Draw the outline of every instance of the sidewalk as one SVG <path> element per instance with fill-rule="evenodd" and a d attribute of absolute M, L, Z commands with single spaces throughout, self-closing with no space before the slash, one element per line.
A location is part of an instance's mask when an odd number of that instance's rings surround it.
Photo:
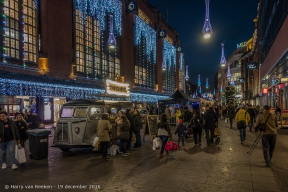
<path fill-rule="evenodd" d="M 173 192 L 177 191 L 182 192 L 210 192 L 234 191 L 241 192 L 280 191 L 277 185 L 271 168 L 267 168 L 264 161 L 260 144 L 256 148 L 251 157 L 246 153 L 256 137 L 255 133 L 247 132 L 247 143 L 241 146 L 238 130 L 228 128 L 222 119 L 219 124 L 223 134 L 219 146 L 207 146 L 203 137 L 202 146 L 194 147 L 193 139 L 188 139 L 184 147 L 161 159 L 157 158 L 159 150 L 153 151 L 149 136 L 145 136 L 145 141 L 140 149 L 133 150 L 128 157 L 117 156 L 107 160 L 100 159 L 100 155 L 96 155 L 89 149 L 74 149 L 64 154 L 59 148 L 49 148 L 49 156 L 48 160 L 30 160 L 16 171 L 9 168 L 4 170 L 0 169 L 0 190 L 4 189 L 4 185 L 51 185 L 52 189 L 42 191 L 61 191 L 58 185 L 100 185 L 102 190 L 80 190 L 83 191 L 118 191 L 137 192 L 141 191 L 145 192 L 149 191 L 154 192 Z M 24 189 L 21 191 L 40 191 Z M 19 191 L 10 189 L 4 191 Z M 175 141 L 177 136 L 173 136 Z M 274 166 L 274 160 L 271 165 Z"/>

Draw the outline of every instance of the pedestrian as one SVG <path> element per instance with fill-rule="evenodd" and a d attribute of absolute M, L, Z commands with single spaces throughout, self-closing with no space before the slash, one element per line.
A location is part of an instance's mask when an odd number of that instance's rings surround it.
<path fill-rule="evenodd" d="M 210 146 L 213 142 L 214 144 L 214 137 L 215 123 L 219 121 L 217 121 L 217 116 L 215 112 L 214 112 L 212 107 L 209 107 L 209 110 L 205 112 L 204 117 L 205 125 L 204 129 L 205 128 L 206 137 L 207 145 Z"/>
<path fill-rule="evenodd" d="M 171 106 L 167 105 L 165 111 L 166 117 L 167 115 L 167 120 L 170 122 L 172 116 L 171 113 L 170 107 Z"/>
<path fill-rule="evenodd" d="M 225 119 L 227 115 L 228 109 L 226 106 L 223 106 L 222 114 L 223 118 L 224 119 Z"/>
<path fill-rule="evenodd" d="M 189 112 L 188 107 L 184 107 L 183 114 L 183 125 L 187 128 L 192 117 L 192 115 L 190 111 Z"/>
<path fill-rule="evenodd" d="M 110 123 L 109 118 L 109 117 L 108 113 L 103 113 L 101 118 L 98 123 L 97 130 L 97 134 L 101 147 L 102 154 L 102 158 L 109 159 L 109 157 L 107 157 L 107 152 L 110 140 L 109 133 L 111 132 L 112 126 Z"/>
<path fill-rule="evenodd" d="M 134 129 L 134 121 L 131 114 L 131 110 L 132 109 L 128 108 L 127 107 L 126 112 L 125 114 L 130 123 L 129 136 L 129 138 L 127 142 L 127 152 L 130 152 L 131 150 L 131 146 L 132 136 Z"/>
<path fill-rule="evenodd" d="M 160 118 L 160 122 L 158 123 L 158 127 L 157 136 L 161 139 L 162 143 L 161 149 L 160 152 L 159 157 L 162 158 L 164 157 L 163 154 L 165 147 L 166 144 L 169 138 L 172 139 L 172 136 L 170 127 L 170 123 L 168 122 L 167 115 L 165 114 L 161 114 Z M 168 155 L 169 155 L 169 151 L 165 150 L 167 154 Z"/>
<path fill-rule="evenodd" d="M 139 149 L 137 148 L 141 147 L 141 138 L 140 131 L 142 127 L 141 117 L 138 110 L 135 109 L 132 116 L 134 123 L 134 133 L 136 137 L 136 142 L 134 147 L 132 148 L 135 149 Z"/>
<path fill-rule="evenodd" d="M 250 120 L 250 116 L 248 112 L 246 111 L 244 105 L 237 113 L 235 117 L 235 120 L 237 124 L 237 129 L 239 130 L 240 134 L 240 139 L 242 145 L 246 140 L 246 128 L 248 124 L 248 123 Z M 243 122 L 243 126 L 242 124 Z"/>
<path fill-rule="evenodd" d="M 23 119 L 25 117 L 25 113 L 24 115 L 23 110 L 19 110 L 19 111 L 15 113 L 14 119 L 16 120 L 16 118 L 18 114 L 22 115 Z"/>
<path fill-rule="evenodd" d="M 20 138 L 20 143 L 23 148 L 24 146 L 24 142 L 28 139 L 27 130 L 28 129 L 27 124 L 22 115 L 20 114 L 19 113 L 16 117 L 15 125 L 16 125 Z"/>
<path fill-rule="evenodd" d="M 129 133 L 130 127 L 130 123 L 126 116 L 124 115 L 122 115 L 121 118 L 120 132 L 119 139 L 120 137 L 120 151 L 124 157 L 128 155 L 129 154 L 131 153 L 127 152 L 127 140 L 128 140 L 130 135 Z"/>
<path fill-rule="evenodd" d="M 118 110 L 118 115 L 115 121 L 117 126 L 116 127 L 116 138 L 119 138 L 120 133 L 120 129 L 122 122 L 122 118 L 121 118 L 124 114 L 124 112 L 120 110 L 119 112 Z"/>
<path fill-rule="evenodd" d="M 277 132 L 278 123 L 277 118 L 274 114 L 270 113 L 270 106 L 266 105 L 262 108 L 264 108 L 264 112 L 258 116 L 258 117 L 254 126 L 255 131 L 258 131 L 258 127 L 260 124 L 264 124 L 266 125 L 266 129 L 263 131 L 262 132 L 262 141 L 263 153 L 266 164 L 266 167 L 270 167 L 271 160 L 273 156 L 273 154 L 275 147 L 276 142 Z"/>
<path fill-rule="evenodd" d="M 189 124 L 189 127 L 192 127 L 193 131 L 193 134 L 195 146 L 200 145 L 201 145 L 201 141 L 203 125 L 204 120 L 203 119 L 200 115 L 200 111 L 196 111 L 193 116 Z"/>
<path fill-rule="evenodd" d="M 178 123 L 179 119 L 182 119 L 182 114 L 180 109 L 178 108 L 176 108 L 175 116 L 176 120 L 176 123 Z"/>
<path fill-rule="evenodd" d="M 252 105 L 246 104 L 246 110 L 249 114 L 250 118 L 250 122 L 249 120 L 248 124 L 250 132 L 252 132 L 252 128 L 254 123 L 253 122 L 254 116 L 255 118 L 255 113 L 252 107 Z"/>
<path fill-rule="evenodd" d="M 26 114 L 26 119 L 25 119 L 28 125 L 29 130 L 30 129 L 34 129 L 38 128 L 38 117 L 36 113 L 33 113 L 33 111 L 29 111 L 27 115 Z"/>
<path fill-rule="evenodd" d="M 20 137 L 16 126 L 14 121 L 10 120 L 8 117 L 8 113 L 5 111 L 0 111 L 0 143 L 1 153 L 2 169 L 6 169 L 7 168 L 6 157 L 6 152 L 8 149 L 9 158 L 10 156 L 11 168 L 13 169 L 17 169 L 18 167 L 15 163 L 15 141 L 17 141 L 18 147 L 21 147 L 20 142 Z"/>
<path fill-rule="evenodd" d="M 178 132 L 178 147 L 180 147 L 180 142 L 182 139 L 182 146 L 185 146 L 184 141 L 185 131 L 186 127 L 183 125 L 183 122 L 181 118 L 180 120 L 179 118 L 177 127 L 175 131 L 175 136 Z"/>
<path fill-rule="evenodd" d="M 234 128 L 232 127 L 233 123 L 233 118 L 234 120 L 236 113 L 235 115 L 235 110 L 233 106 L 229 106 L 228 110 L 226 111 L 228 111 L 227 114 L 229 119 L 230 125 L 230 129 Z"/>

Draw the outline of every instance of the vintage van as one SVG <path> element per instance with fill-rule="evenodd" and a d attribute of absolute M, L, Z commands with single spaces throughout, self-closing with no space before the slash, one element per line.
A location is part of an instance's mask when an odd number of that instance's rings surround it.
<path fill-rule="evenodd" d="M 128 101 L 116 101 L 104 100 L 82 99 L 78 99 L 67 102 L 63 105 L 61 109 L 59 119 L 57 122 L 54 133 L 53 147 L 59 147 L 63 151 L 67 151 L 72 148 L 87 147 L 91 147 L 92 149 L 92 144 L 95 138 L 97 133 L 97 129 L 98 121 L 100 120 L 103 113 L 117 114 L 120 109 L 125 113 L 127 108 L 132 108 L 132 103 Z"/>

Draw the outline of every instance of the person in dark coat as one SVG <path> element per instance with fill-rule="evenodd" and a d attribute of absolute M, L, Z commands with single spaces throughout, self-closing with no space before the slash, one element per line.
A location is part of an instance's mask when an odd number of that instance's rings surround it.
<path fill-rule="evenodd" d="M 184 142 L 185 130 L 186 128 L 183 124 L 183 123 L 182 119 L 179 119 L 177 129 L 176 127 L 175 136 L 178 132 L 178 147 L 180 147 L 180 142 L 182 139 L 182 146 L 185 146 Z"/>
<path fill-rule="evenodd" d="M 250 132 L 252 132 L 252 128 L 254 123 L 253 120 L 256 114 L 255 113 L 252 107 L 252 105 L 247 104 L 246 106 L 246 110 L 249 114 L 250 118 L 250 120 L 248 124 Z"/>
<path fill-rule="evenodd" d="M 31 110 L 28 114 L 27 119 L 25 119 L 28 125 L 28 128 L 33 129 L 39 128 L 38 127 L 38 119 L 37 114 L 32 113 L 32 112 Z"/>
<path fill-rule="evenodd" d="M 203 119 L 200 115 L 200 112 L 198 111 L 197 110 L 194 114 L 194 115 L 191 120 L 188 127 L 192 127 L 193 131 L 193 135 L 195 144 L 195 146 L 200 145 L 201 145 L 201 141 L 203 125 L 204 120 Z"/>
<path fill-rule="evenodd" d="M 134 121 L 131 114 L 131 110 L 129 107 L 127 110 L 126 108 L 126 112 L 125 114 L 130 123 L 129 136 L 129 138 L 127 142 L 127 151 L 128 153 L 131 149 L 131 146 L 132 134 L 134 130 Z"/>
<path fill-rule="evenodd" d="M 230 124 L 230 127 L 232 130 L 233 120 L 234 119 L 236 114 L 235 111 L 234 107 L 233 106 L 229 106 L 228 110 L 228 114 L 227 112 Z"/>
<path fill-rule="evenodd" d="M 139 149 L 137 148 L 141 147 L 141 138 L 140 131 L 142 126 L 141 117 L 138 110 L 135 109 L 133 113 L 132 117 L 134 121 L 134 133 L 136 137 L 136 143 L 133 149 Z"/>
<path fill-rule="evenodd" d="M 214 112 L 212 107 L 209 107 L 209 110 L 205 112 L 204 117 L 205 121 L 205 125 L 204 129 L 205 129 L 207 145 L 210 146 L 211 143 L 214 143 L 214 134 L 215 126 L 215 122 L 217 122 L 217 116 L 215 112 Z"/>
<path fill-rule="evenodd" d="M 19 113 L 16 117 L 15 125 L 16 125 L 20 138 L 20 143 L 22 147 L 24 147 L 24 143 L 28 138 L 27 131 L 28 127 L 27 124 L 24 119 L 22 115 L 20 114 Z"/>

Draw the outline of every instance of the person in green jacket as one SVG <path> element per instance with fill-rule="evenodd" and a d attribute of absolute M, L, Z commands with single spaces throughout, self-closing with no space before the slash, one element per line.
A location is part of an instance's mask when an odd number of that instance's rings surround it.
<path fill-rule="evenodd" d="M 109 159 L 107 156 L 107 152 L 110 139 L 109 134 L 112 128 L 112 124 L 111 126 L 109 119 L 109 115 L 107 113 L 103 113 L 101 119 L 102 120 L 99 120 L 97 128 L 97 133 L 101 147 L 102 151 L 102 158 Z"/>
<path fill-rule="evenodd" d="M 120 137 L 120 154 L 121 152 L 123 157 L 128 156 L 126 155 L 131 154 L 127 152 L 127 140 L 129 139 L 130 135 L 129 131 L 130 129 L 130 123 L 126 116 L 124 115 L 122 115 L 121 118 L 120 132 L 119 139 Z"/>
<path fill-rule="evenodd" d="M 136 141 L 135 145 L 133 149 L 139 149 L 137 148 L 141 147 L 141 138 L 140 131 L 142 127 L 141 118 L 141 117 L 138 110 L 135 109 L 133 113 L 133 116 L 132 117 L 134 121 L 134 133 L 136 137 Z"/>

